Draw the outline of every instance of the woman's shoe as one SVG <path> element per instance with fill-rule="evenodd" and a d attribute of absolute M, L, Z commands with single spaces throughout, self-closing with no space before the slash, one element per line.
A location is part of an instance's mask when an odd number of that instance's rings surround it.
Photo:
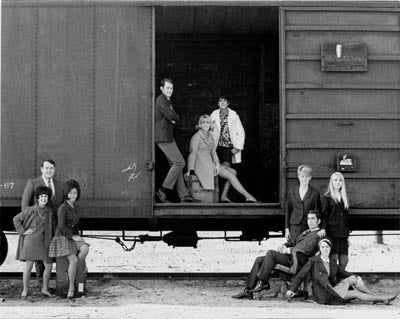
<path fill-rule="evenodd" d="M 392 301 L 393 301 L 399 296 L 400 292 L 397 293 L 393 296 L 389 298 L 384 302 L 386 305 L 390 305 Z"/>
<path fill-rule="evenodd" d="M 74 291 L 72 290 L 68 290 L 67 297 L 67 299 L 71 300 L 74 299 Z"/>
<path fill-rule="evenodd" d="M 255 199 L 246 199 L 245 202 L 248 203 L 259 203 L 261 202 Z"/>
<path fill-rule="evenodd" d="M 41 296 L 47 298 L 52 298 L 56 296 L 50 293 L 51 292 L 41 291 Z"/>

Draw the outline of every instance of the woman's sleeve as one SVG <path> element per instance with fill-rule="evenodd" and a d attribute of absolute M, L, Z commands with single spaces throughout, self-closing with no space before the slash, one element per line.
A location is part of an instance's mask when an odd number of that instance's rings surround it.
<path fill-rule="evenodd" d="M 303 266 L 296 276 L 292 279 L 292 282 L 290 290 L 294 292 L 295 292 L 301 283 L 302 282 L 303 282 L 306 277 L 310 272 L 312 267 L 312 261 L 310 258 L 307 263 Z"/>
<path fill-rule="evenodd" d="M 26 217 L 30 214 L 27 214 L 28 210 L 29 209 L 26 209 L 24 210 L 15 216 L 14 216 L 13 220 L 14 226 L 18 234 L 22 235 L 25 233 L 26 229 L 24 229 L 23 224 Z"/>
<path fill-rule="evenodd" d="M 190 153 L 188 157 L 188 162 L 187 167 L 188 165 L 188 170 L 194 170 L 195 162 L 199 146 L 200 142 L 200 140 L 197 135 L 196 133 L 192 138 L 190 142 Z"/>
<path fill-rule="evenodd" d="M 327 223 L 328 218 L 330 213 L 331 208 L 330 207 L 330 197 L 326 196 L 323 196 L 322 199 L 322 219 L 320 227 L 322 229 L 326 229 Z"/>
<path fill-rule="evenodd" d="M 63 235 L 68 238 L 72 238 L 73 234 L 73 231 L 66 226 L 66 219 L 67 211 L 65 207 L 65 205 L 61 205 L 58 209 L 57 216 L 58 214 L 58 228 Z"/>
<path fill-rule="evenodd" d="M 218 163 L 220 162 L 216 151 L 216 147 L 214 145 L 214 141 L 213 144 L 211 151 L 211 154 L 212 160 L 214 163 Z"/>
<path fill-rule="evenodd" d="M 237 147 L 239 150 L 243 150 L 244 149 L 245 137 L 245 133 L 244 128 L 241 122 L 240 118 L 238 114 L 236 114 L 235 127 L 235 131 L 236 129 L 235 135 L 236 133 L 238 138 L 237 143 L 238 141 Z"/>
<path fill-rule="evenodd" d="M 290 216 L 293 209 L 293 206 L 291 193 L 289 190 L 287 197 L 287 199 L 285 209 L 285 228 L 289 228 L 290 226 L 289 224 L 290 220 Z"/>

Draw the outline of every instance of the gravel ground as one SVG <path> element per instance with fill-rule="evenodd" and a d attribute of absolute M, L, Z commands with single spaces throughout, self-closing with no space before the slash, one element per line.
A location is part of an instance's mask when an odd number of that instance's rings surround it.
<path fill-rule="evenodd" d="M 391 306 L 364 304 L 357 301 L 345 306 L 323 306 L 299 300 L 288 301 L 281 296 L 274 298 L 265 295 L 262 300 L 236 300 L 229 297 L 243 288 L 244 280 L 118 280 L 111 277 L 107 277 L 101 280 L 89 280 L 87 297 L 70 302 L 63 298 L 47 299 L 42 298 L 37 287 L 32 287 L 30 300 L 24 301 L 19 300 L 22 284 L 21 280 L 0 281 L 0 298 L 4 298 L 4 302 L 0 303 L 0 318 L 29 318 L 54 318 L 218 318 L 299 318 L 298 309 L 305 315 L 300 318 L 353 318 L 359 314 L 365 318 L 376 318 L 379 312 L 381 318 L 400 318 L 400 298 Z M 283 242 L 282 237 L 263 241 L 260 245 L 256 242 L 227 242 L 219 239 L 200 241 L 197 249 L 189 248 L 172 248 L 161 242 L 150 242 L 138 244 L 134 252 L 126 253 L 113 241 L 88 238 L 91 248 L 87 261 L 89 271 L 96 272 L 248 272 L 256 256 L 265 254 L 266 250 L 275 248 Z M 385 245 L 374 244 L 375 237 L 351 237 L 349 271 L 400 271 L 400 235 L 384 237 Z M 390 295 L 400 290 L 400 279 L 369 279 L 367 283 L 370 289 L 378 294 Z M 22 271 L 24 263 L 13 260 L 18 236 L 7 236 L 9 243 L 9 254 L 0 271 Z M 221 233 L 198 233 L 201 237 L 221 236 Z M 52 280 L 51 285 L 56 285 Z"/>

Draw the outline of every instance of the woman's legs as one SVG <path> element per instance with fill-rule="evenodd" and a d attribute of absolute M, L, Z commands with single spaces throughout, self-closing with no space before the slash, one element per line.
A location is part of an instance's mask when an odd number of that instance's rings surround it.
<path fill-rule="evenodd" d="M 349 260 L 348 255 L 346 255 L 340 254 L 339 257 L 339 266 L 340 266 L 344 269 L 345 269 L 347 265 Z"/>
<path fill-rule="evenodd" d="M 75 289 L 75 282 L 76 274 L 78 263 L 78 259 L 76 255 L 77 254 L 71 254 L 67 256 L 67 258 L 69 262 L 68 272 L 69 282 L 69 286 L 67 298 L 73 298 Z"/>
<path fill-rule="evenodd" d="M 221 171 L 219 175 L 220 176 L 228 180 L 236 190 L 246 198 L 246 200 L 256 201 L 256 200 L 252 195 L 248 193 L 244 187 L 242 185 L 236 176 L 232 171 L 235 171 L 231 168 L 224 167 Z"/>
<path fill-rule="evenodd" d="M 346 300 L 355 299 L 355 298 L 363 301 L 377 301 L 384 302 L 388 300 L 389 298 L 387 297 L 364 293 L 357 290 L 349 290 L 346 294 L 344 299 Z"/>
<path fill-rule="evenodd" d="M 46 263 L 44 260 L 44 266 L 45 268 L 43 274 L 43 280 L 42 293 L 47 294 L 45 295 L 50 295 L 50 292 L 48 291 L 48 287 L 51 274 L 52 267 L 52 263 Z"/>
<path fill-rule="evenodd" d="M 27 260 L 25 266 L 25 268 L 23 274 L 23 290 L 21 294 L 21 297 L 26 297 L 28 294 L 31 271 L 34 263 L 34 261 Z"/>
<path fill-rule="evenodd" d="M 221 201 L 230 201 L 228 197 L 228 194 L 231 184 L 229 180 L 226 180 L 223 187 L 223 190 L 221 194 Z M 230 168 L 230 163 L 228 162 L 223 162 L 221 165 L 226 168 Z M 233 170 L 232 168 L 232 170 L 235 175 L 237 174 L 236 170 Z"/>
<path fill-rule="evenodd" d="M 81 246 L 80 249 L 80 250 L 77 257 L 78 259 L 78 263 L 81 264 L 84 262 L 85 262 L 85 260 L 88 254 L 89 250 L 89 246 L 85 244 L 86 245 Z"/>

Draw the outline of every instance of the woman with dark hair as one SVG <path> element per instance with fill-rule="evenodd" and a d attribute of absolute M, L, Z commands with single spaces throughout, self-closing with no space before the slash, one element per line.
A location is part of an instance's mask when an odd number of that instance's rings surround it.
<path fill-rule="evenodd" d="M 62 257 L 66 256 L 69 262 L 68 272 L 69 282 L 69 287 L 67 297 L 69 299 L 73 299 L 75 292 L 75 281 L 78 264 L 84 263 L 89 250 L 89 245 L 79 235 L 79 213 L 75 204 L 76 201 L 79 200 L 80 194 L 80 185 L 74 180 L 69 180 L 65 182 L 65 202 L 58 208 L 58 222 L 55 235 L 51 242 L 49 254 L 50 257 Z"/>
<path fill-rule="evenodd" d="M 245 136 L 245 132 L 239 116 L 235 111 L 229 108 L 230 102 L 226 96 L 221 96 L 218 101 L 218 105 L 219 109 L 214 110 L 210 115 L 212 123 L 216 128 L 212 131 L 217 154 L 220 160 L 222 166 L 230 168 L 232 163 L 236 164 L 241 162 L 241 152 L 244 148 Z M 228 193 L 231 185 L 230 181 L 226 179 L 221 196 L 221 203 L 229 203 Z"/>
<path fill-rule="evenodd" d="M 48 284 L 50 279 L 52 264 L 52 260 L 49 256 L 49 246 L 51 241 L 53 228 L 52 227 L 52 212 L 50 199 L 53 191 L 48 187 L 44 186 L 38 186 L 35 190 L 34 198 L 35 196 L 36 205 L 28 207 L 14 217 L 13 221 L 15 228 L 20 235 L 17 250 L 16 259 L 22 261 L 26 262 L 23 274 L 23 290 L 21 294 L 21 298 L 26 299 L 28 295 L 30 276 L 34 261 L 41 260 L 44 262 L 43 284 L 41 292 L 43 296 L 50 297 L 52 296 L 48 289 Z"/>
<path fill-rule="evenodd" d="M 354 299 L 358 299 L 364 301 L 372 301 L 374 304 L 379 303 L 384 303 L 388 305 L 397 298 L 400 292 L 391 297 L 374 295 L 364 285 L 362 278 L 346 271 L 342 267 L 338 266 L 335 259 L 331 255 L 332 243 L 330 239 L 325 237 L 320 240 L 318 245 L 319 249 L 319 254 L 309 259 L 292 281 L 291 289 L 287 291 L 287 297 L 293 297 L 296 290 L 302 281 L 306 278 L 308 274 L 311 274 L 313 299 L 320 304 L 330 304 L 332 305 L 343 304 L 347 301 Z M 354 289 L 350 290 L 351 286 Z"/>
<path fill-rule="evenodd" d="M 245 197 L 245 201 L 248 203 L 256 203 L 257 201 L 241 184 L 236 175 L 236 171 L 229 167 L 220 164 L 218 156 L 215 150 L 213 138 L 211 134 L 211 118 L 207 115 L 201 115 L 197 125 L 198 131 L 193 136 L 190 143 L 190 153 L 188 159 L 188 170 L 184 177 L 187 178 L 193 170 L 199 179 L 201 184 L 204 189 L 214 189 L 214 176 L 218 175 L 223 178 L 229 181 L 236 190 Z"/>

